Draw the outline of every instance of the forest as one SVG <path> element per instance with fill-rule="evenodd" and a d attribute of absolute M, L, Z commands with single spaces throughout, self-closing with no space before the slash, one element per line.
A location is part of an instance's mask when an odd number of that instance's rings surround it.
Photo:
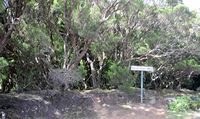
<path fill-rule="evenodd" d="M 97 90 L 95 89 L 107 90 L 118 89 L 129 93 L 133 89 L 140 88 L 140 72 L 130 71 L 130 67 L 134 65 L 139 66 L 153 66 L 156 70 L 152 73 L 145 73 L 144 88 L 150 90 L 171 90 L 178 91 L 184 89 L 196 92 L 200 91 L 200 17 L 198 11 L 193 11 L 183 4 L 183 0 L 0 0 L 0 91 L 2 95 L 17 92 L 37 91 L 56 90 L 63 92 L 71 90 L 77 90 L 80 92 L 86 90 Z"/>

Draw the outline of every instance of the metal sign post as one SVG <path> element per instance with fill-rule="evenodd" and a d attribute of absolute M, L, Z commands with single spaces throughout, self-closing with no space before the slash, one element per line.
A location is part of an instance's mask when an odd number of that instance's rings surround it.
<path fill-rule="evenodd" d="M 144 75 L 144 71 L 141 71 L 141 103 L 143 103 L 143 97 L 144 93 L 142 92 L 144 92 L 143 88 L 143 84 L 144 80 L 143 82 Z"/>
<path fill-rule="evenodd" d="M 153 67 L 139 66 L 131 66 L 131 70 L 136 71 L 141 71 L 141 97 L 140 95 L 141 99 L 141 103 L 143 103 L 144 91 L 143 87 L 144 83 L 144 71 L 153 72 L 154 72 L 154 68 Z"/>

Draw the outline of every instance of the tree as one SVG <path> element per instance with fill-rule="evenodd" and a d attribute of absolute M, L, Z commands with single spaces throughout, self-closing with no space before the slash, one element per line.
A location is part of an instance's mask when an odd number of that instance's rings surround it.
<path fill-rule="evenodd" d="M 194 11 L 190 11 L 180 0 L 163 0 L 163 2 L 153 0 L 148 2 L 141 0 L 102 0 L 81 0 L 77 1 L 73 0 L 45 0 L 15 1 L 3 2 L 0 3 L 6 7 L 0 7 L 1 14 L 0 15 L 0 57 L 4 59 L 3 61 L 8 62 L 1 74 L 8 78 L 9 76 L 5 73 L 9 66 L 14 67 L 11 77 L 14 79 L 16 86 L 35 89 L 44 89 L 50 87 L 48 82 L 50 77 L 49 74 L 56 69 L 60 69 L 60 72 L 65 71 L 74 71 L 81 70 L 87 84 L 92 87 L 104 87 L 108 81 L 111 88 L 111 82 L 115 81 L 115 73 L 120 72 L 120 76 L 124 76 L 124 82 L 129 79 L 127 75 L 133 75 L 127 69 L 132 65 L 153 65 L 157 70 L 152 76 L 153 80 L 149 80 L 149 88 L 161 87 L 162 88 L 167 87 L 171 88 L 175 86 L 177 82 L 181 85 L 183 80 L 197 73 L 190 73 L 199 71 L 198 65 L 199 55 L 199 17 Z M 115 66 L 123 71 L 121 71 L 114 71 Z"/>
<path fill-rule="evenodd" d="M 4 9 L 2 14 L 2 18 L 4 21 L 3 23 L 4 33 L 0 34 L 1 38 L 0 44 L 1 48 L 0 46 L 0 51 L 1 53 L 3 49 L 7 44 L 14 29 L 16 23 L 19 19 L 23 12 L 25 4 L 25 1 L 24 0 L 20 1 L 11 1 L 13 2 L 6 0 L 4 0 L 3 3 Z"/>

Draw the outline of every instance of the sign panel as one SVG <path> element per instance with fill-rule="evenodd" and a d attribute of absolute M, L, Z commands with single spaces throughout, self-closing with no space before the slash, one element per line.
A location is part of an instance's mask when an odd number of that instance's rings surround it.
<path fill-rule="evenodd" d="M 131 70 L 136 71 L 141 71 L 141 103 L 143 103 L 144 93 L 144 88 L 143 90 L 144 86 L 143 88 L 144 82 L 144 71 L 153 72 L 154 72 L 154 68 L 149 66 L 131 66 Z"/>
<path fill-rule="evenodd" d="M 154 68 L 149 66 L 131 66 L 131 70 L 136 71 L 143 71 L 154 72 Z"/>

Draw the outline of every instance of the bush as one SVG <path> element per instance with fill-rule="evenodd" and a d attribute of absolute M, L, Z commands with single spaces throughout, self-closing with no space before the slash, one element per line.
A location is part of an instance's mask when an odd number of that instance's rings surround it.
<path fill-rule="evenodd" d="M 7 79 L 7 75 L 9 62 L 3 57 L 0 57 L 0 90 L 2 88 L 1 85 L 2 87 L 2 82 Z"/>
<path fill-rule="evenodd" d="M 104 76 L 104 78 L 106 78 L 111 88 L 112 87 L 122 89 L 126 89 L 127 86 L 127 88 L 129 87 L 133 87 L 135 83 L 133 80 L 133 77 L 131 73 L 127 67 L 123 66 L 122 66 L 119 64 L 111 62 L 109 67 Z"/>
<path fill-rule="evenodd" d="M 124 84 L 119 86 L 119 90 L 123 91 L 124 92 L 131 94 L 134 93 L 135 89 L 133 86 L 131 86 L 127 83 Z"/>
<path fill-rule="evenodd" d="M 170 110 L 178 112 L 185 111 L 189 110 L 190 108 L 191 102 L 191 98 L 187 96 L 179 96 L 181 97 L 177 97 L 175 101 L 171 102 L 168 107 Z"/>
<path fill-rule="evenodd" d="M 82 77 L 86 77 L 87 73 L 87 70 L 85 65 L 87 64 L 82 60 L 81 59 L 80 64 L 78 68 L 78 71 Z"/>
<path fill-rule="evenodd" d="M 200 108 L 200 96 L 198 95 L 194 95 L 196 96 L 191 96 L 191 101 L 190 108 L 193 110 L 199 110 Z"/>

